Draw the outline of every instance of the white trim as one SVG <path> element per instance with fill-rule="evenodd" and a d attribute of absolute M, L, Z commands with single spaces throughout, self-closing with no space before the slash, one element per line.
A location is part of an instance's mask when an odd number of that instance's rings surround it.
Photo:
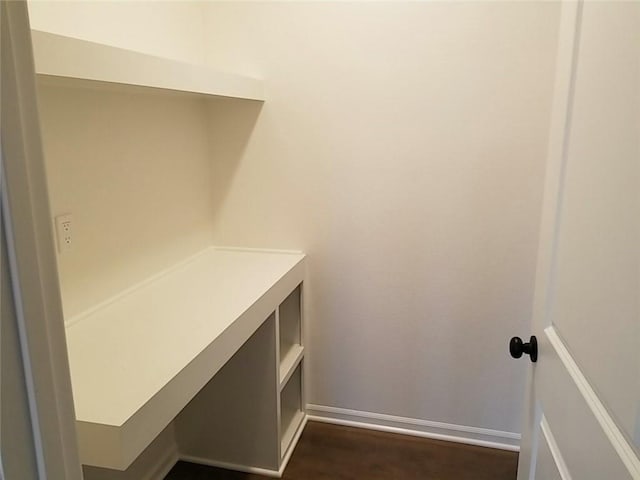
<path fill-rule="evenodd" d="M 6 178 L 3 174 L 0 189 L 0 204 L 3 220 L 2 225 L 6 243 L 9 276 L 11 283 L 10 289 L 12 293 L 15 311 L 15 318 L 18 334 L 23 367 L 23 371 L 30 415 L 30 421 L 32 430 L 35 459 L 39 476 L 45 479 L 47 471 L 44 459 L 44 450 L 42 440 L 42 434 L 38 412 L 38 402 L 43 400 L 37 396 L 29 345 L 24 309 L 24 303 L 22 291 L 19 280 L 19 272 L 14 237 L 14 232 L 11 211 L 5 183 Z M 0 171 L 2 171 L 2 160 L 0 156 Z"/>
<path fill-rule="evenodd" d="M 289 444 L 286 453 L 282 459 L 279 471 L 279 476 L 282 476 L 287 465 L 304 430 L 306 426 L 309 416 L 305 414 Z"/>
<path fill-rule="evenodd" d="M 637 456 L 633 448 L 628 442 L 603 404 L 574 360 L 553 326 L 549 326 L 544 331 L 563 364 L 579 390 L 616 452 L 629 472 L 632 478 L 640 479 L 640 460 Z"/>
<path fill-rule="evenodd" d="M 36 467 L 39 477 L 46 478 L 47 470 L 44 458 L 44 448 L 38 408 L 39 399 L 36 394 L 37 389 L 30 354 L 27 327 L 26 329 L 23 294 L 20 282 L 20 273 L 15 245 L 15 232 L 9 195 L 6 184 L 9 180 L 5 173 L 3 151 L 0 151 L 0 203 L 1 217 L 0 234 L 4 236 L 4 242 L 6 242 L 7 268 L 11 285 L 9 289 L 13 297 L 15 313 L 15 319 L 21 356 L 29 410 Z M 12 61 L 9 74 L 17 77 L 15 83 L 20 82 L 19 73 L 15 64 L 24 59 L 13 57 L 19 55 L 11 43 L 19 40 L 15 34 L 11 35 L 10 29 L 10 38 L 7 57 Z M 19 24 L 12 27 L 20 29 L 25 27 Z M 20 186 L 24 186 L 24 178 L 20 178 Z M 8 20 L 4 28 L 9 28 Z M 5 67 L 4 57 L 2 67 Z M 5 56 L 4 47 L 2 55 Z M 3 137 L 6 132 L 2 131 Z M 0 148 L 5 146 L 0 144 Z"/>
<path fill-rule="evenodd" d="M 132 293 L 185 266 L 196 260 L 207 253 L 212 247 L 208 247 L 190 256 L 138 282 L 110 297 L 105 300 L 94 305 L 78 314 L 66 319 L 64 323 L 66 329 L 107 306 L 118 301 Z"/>
<path fill-rule="evenodd" d="M 529 475 L 526 479 L 535 479 L 536 475 L 537 461 L 540 444 L 540 435 L 536 433 L 531 440 L 530 450 L 530 454 L 526 461 L 528 462 L 525 467 L 528 465 L 528 471 Z M 542 417 L 542 410 L 540 404 L 536 402 L 535 407 L 535 413 L 533 427 L 540 425 L 540 421 Z M 521 463 L 525 454 L 524 448 L 522 449 L 519 455 L 518 475 L 520 473 L 521 467 L 520 463 Z M 535 461 L 531 461 L 531 459 L 535 459 Z"/>
<path fill-rule="evenodd" d="M 308 404 L 306 408 L 308 420 L 374 430 L 466 444 L 511 451 L 519 451 L 519 445 L 520 435 L 516 433 L 424 420 L 327 406 Z"/>
<path fill-rule="evenodd" d="M 3 40 L 7 40 L 2 46 L 3 87 L 2 92 L 3 199 L 7 222 L 12 225 L 4 233 L 9 237 L 7 246 L 14 292 L 21 292 L 14 298 L 19 326 L 32 422 L 39 474 L 43 478 L 81 479 L 82 475 L 77 448 L 71 387 L 53 239 L 50 222 L 50 212 L 38 117 L 33 57 L 26 1 L 14 2 L 1 2 Z"/>
<path fill-rule="evenodd" d="M 554 436 L 551 431 L 550 427 L 544 415 L 542 415 L 540 423 L 540 428 L 548 446 L 554 461 L 559 474 L 563 480 L 571 480 L 571 476 L 568 468 L 559 448 Z"/>
<path fill-rule="evenodd" d="M 215 245 L 212 247 L 218 250 L 233 251 L 256 252 L 268 253 L 289 254 L 296 255 L 305 254 L 305 252 L 301 250 L 287 249 L 258 248 L 248 247 L 242 247 L 223 245 Z"/>
<path fill-rule="evenodd" d="M 557 274 L 557 257 L 559 253 L 560 234 L 565 198 L 565 182 L 567 174 L 568 154 L 570 137 L 573 119 L 573 106 L 575 98 L 576 73 L 578 66 L 582 20 L 583 0 L 573 3 L 569 14 L 576 17 L 571 47 L 570 68 L 568 83 L 568 89 L 562 133 L 562 141 L 559 160 L 559 169 L 555 195 L 555 208 L 552 219 L 551 252 L 545 296 L 546 301 L 543 320 L 551 319 L 551 311 L 555 301 Z"/>

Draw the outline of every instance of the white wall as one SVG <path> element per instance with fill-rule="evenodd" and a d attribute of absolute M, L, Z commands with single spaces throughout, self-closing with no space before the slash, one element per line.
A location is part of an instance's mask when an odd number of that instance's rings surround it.
<path fill-rule="evenodd" d="M 41 83 L 38 92 L 45 155 L 53 214 L 71 213 L 74 218 L 74 250 L 59 255 L 58 260 L 65 317 L 74 315 L 212 243 L 213 208 L 211 200 L 212 171 L 207 134 L 207 112 L 204 102 L 196 97 L 59 87 Z M 29 7 L 32 28 L 53 32 L 194 62 L 201 62 L 204 52 L 202 5 L 196 2 L 57 2 L 30 2 Z"/>
<path fill-rule="evenodd" d="M 227 147 L 221 132 L 237 123 L 252 123 L 236 110 L 212 112 L 217 192 L 215 243 L 245 246 L 301 249 L 309 254 L 307 290 L 309 403 L 512 432 L 519 432 L 525 361 L 511 361 L 506 348 L 510 335 L 528 335 L 558 16 L 558 5 L 526 2 L 425 3 L 367 2 L 326 3 L 217 2 L 207 4 L 207 51 L 212 65 L 266 78 L 268 98 L 249 141 Z"/>
<path fill-rule="evenodd" d="M 518 431 L 525 362 L 510 361 L 506 347 L 509 336 L 528 334 L 558 11 L 558 5 L 532 2 L 418 3 L 391 2 L 317 3 L 293 2 L 125 3 L 30 4 L 33 27 L 191 61 L 203 58 L 220 67 L 266 78 L 269 97 L 261 112 L 253 105 L 221 100 L 205 112 L 196 100 L 111 93 L 48 91 L 40 96 L 55 212 L 71 211 L 76 218 L 77 249 L 60 263 L 66 307 L 76 311 L 200 247 L 214 233 L 215 244 L 302 249 L 309 254 L 309 274 L 306 282 L 309 402 L 315 404 L 513 432 Z M 124 218 L 127 238 L 115 235 L 110 224 Z M 179 198 L 187 219 L 181 217 L 172 200 Z M 99 129 L 89 128 L 82 118 L 94 120 Z"/>
<path fill-rule="evenodd" d="M 209 151 L 206 104 L 195 97 L 167 94 L 160 95 L 114 89 L 77 89 L 50 85 L 40 82 L 38 94 L 51 206 L 54 215 L 69 212 L 74 216 L 74 248 L 58 257 L 58 262 L 65 317 L 72 316 L 211 244 L 213 219 L 212 188 L 212 164 Z M 30 2 L 29 7 L 32 28 L 104 43 L 200 64 L 204 57 L 202 4 L 193 2 Z M 127 471 L 121 473 L 86 467 L 84 473 L 86 479 L 152 479 L 172 464 L 176 456 L 172 425 L 138 459 Z"/>
<path fill-rule="evenodd" d="M 65 317 L 77 314 L 211 244 L 213 210 L 211 200 L 212 169 L 208 151 L 206 106 L 198 99 L 179 96 L 101 91 L 86 89 L 40 86 L 39 103 L 51 206 L 54 215 L 73 214 L 73 249 L 58 255 L 58 262 Z"/>
<path fill-rule="evenodd" d="M 92 1 L 34 0 L 29 2 L 29 12 L 31 28 L 83 39 L 194 63 L 200 63 L 205 59 L 204 40 L 204 3 L 195 1 Z"/>

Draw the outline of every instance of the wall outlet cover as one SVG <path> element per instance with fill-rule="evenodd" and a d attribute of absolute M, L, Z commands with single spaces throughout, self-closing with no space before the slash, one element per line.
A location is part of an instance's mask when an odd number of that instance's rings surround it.
<path fill-rule="evenodd" d="M 61 253 L 72 249 L 73 241 L 73 226 L 71 214 L 63 214 L 55 217 L 56 234 L 58 247 L 58 251 Z"/>

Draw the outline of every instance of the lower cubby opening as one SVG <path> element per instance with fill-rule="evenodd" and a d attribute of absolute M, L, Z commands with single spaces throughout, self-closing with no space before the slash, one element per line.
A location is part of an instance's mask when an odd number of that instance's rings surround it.
<path fill-rule="evenodd" d="M 286 456 L 290 446 L 304 419 L 304 412 L 302 402 L 302 363 L 300 363 L 280 393 L 281 403 L 280 428 L 281 436 L 281 442 L 280 449 L 282 458 Z"/>
<path fill-rule="evenodd" d="M 289 356 L 301 348 L 302 343 L 301 338 L 301 284 L 279 305 L 278 312 L 279 323 L 280 359 L 281 363 Z"/>

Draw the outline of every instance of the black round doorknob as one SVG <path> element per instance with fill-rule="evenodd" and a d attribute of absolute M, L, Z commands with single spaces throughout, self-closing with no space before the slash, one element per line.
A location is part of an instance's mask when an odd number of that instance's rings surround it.
<path fill-rule="evenodd" d="M 513 358 L 520 358 L 523 354 L 529 354 L 531 362 L 536 362 L 538 354 L 537 341 L 536 336 L 531 336 L 529 343 L 524 343 L 520 337 L 513 337 L 510 341 L 509 347 L 510 353 Z"/>

